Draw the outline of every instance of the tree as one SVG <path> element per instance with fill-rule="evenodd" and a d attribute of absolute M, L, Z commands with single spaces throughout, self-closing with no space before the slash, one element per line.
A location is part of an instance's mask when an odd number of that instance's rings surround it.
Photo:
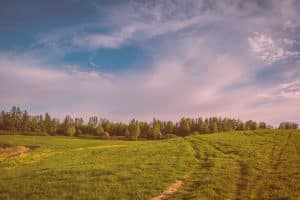
<path fill-rule="evenodd" d="M 297 123 L 293 122 L 281 122 L 279 126 L 279 129 L 298 129 L 298 127 L 299 127 Z"/>
<path fill-rule="evenodd" d="M 152 135 L 151 133 L 153 139 L 158 139 L 162 137 L 162 135 L 160 129 L 160 124 L 157 122 L 153 122 L 153 127 L 151 131 Z"/>
<path fill-rule="evenodd" d="M 21 131 L 25 132 L 29 131 L 34 132 L 40 132 L 45 131 L 52 135 L 58 134 L 74 136 L 75 134 L 79 135 L 86 134 L 94 134 L 108 139 L 111 136 L 124 136 L 129 139 L 148 138 L 150 139 L 167 138 L 169 133 L 170 134 L 185 136 L 198 132 L 203 133 L 207 133 L 220 132 L 234 130 L 252 130 L 268 128 L 274 128 L 270 126 L 267 126 L 265 122 L 258 123 L 251 120 L 244 122 L 236 119 L 211 117 L 203 119 L 201 118 L 183 118 L 179 121 L 174 123 L 171 121 L 164 121 L 153 119 L 153 123 L 144 122 L 140 122 L 134 119 L 128 124 L 117 122 L 113 122 L 102 118 L 98 124 L 98 117 L 95 116 L 91 117 L 88 123 L 84 123 L 83 118 L 75 118 L 75 122 L 70 116 L 66 116 L 62 123 L 58 119 L 52 118 L 48 112 L 43 115 L 31 116 L 26 110 L 22 110 L 18 107 L 14 106 L 8 111 L 2 111 L 0 114 L 0 129 L 10 131 Z M 294 122 L 282 122 L 278 128 L 281 129 L 298 129 L 298 124 Z"/>
<path fill-rule="evenodd" d="M 3 111 L 1 111 L 0 116 L 0 129 L 4 130 L 5 128 L 5 112 Z"/>
<path fill-rule="evenodd" d="M 237 130 L 241 131 L 244 130 L 245 130 L 245 124 L 241 121 L 238 122 Z"/>
<path fill-rule="evenodd" d="M 222 123 L 223 123 L 223 131 L 231 131 L 232 129 L 232 124 L 231 120 L 230 120 L 227 118 L 225 118 Z"/>
<path fill-rule="evenodd" d="M 217 133 L 218 131 L 218 127 L 216 122 L 213 122 L 211 126 L 211 133 Z"/>
<path fill-rule="evenodd" d="M 49 113 L 45 113 L 45 118 L 44 123 L 45 131 L 49 134 L 53 133 L 52 132 L 52 121 L 50 116 Z"/>
<path fill-rule="evenodd" d="M 84 124 L 84 120 L 81 118 L 75 118 L 75 124 L 76 126 L 80 126 Z"/>
<path fill-rule="evenodd" d="M 173 128 L 174 130 L 174 125 L 172 121 L 168 121 L 166 124 L 165 129 L 164 130 L 165 134 L 172 134 L 174 132 Z"/>
<path fill-rule="evenodd" d="M 182 118 L 180 121 L 180 125 L 181 135 L 183 136 L 187 136 L 191 131 L 189 120 L 185 118 Z"/>
<path fill-rule="evenodd" d="M 261 129 L 266 129 L 267 127 L 266 123 L 264 122 L 259 122 L 258 128 Z"/>
<path fill-rule="evenodd" d="M 132 119 L 129 125 L 130 139 L 137 140 L 138 138 L 141 133 L 140 126 L 138 122 L 139 121 L 137 121 L 134 119 Z"/>
<path fill-rule="evenodd" d="M 26 132 L 27 131 L 29 130 L 29 125 L 30 119 L 27 111 L 25 110 L 22 117 L 22 131 Z"/>
<path fill-rule="evenodd" d="M 201 133 L 210 133 L 209 126 L 208 125 L 208 121 L 205 120 L 203 124 L 202 131 Z"/>
<path fill-rule="evenodd" d="M 67 127 L 65 135 L 66 134 L 68 136 L 74 136 L 76 132 L 76 129 L 74 125 L 71 125 Z"/>
<path fill-rule="evenodd" d="M 100 135 L 102 139 L 109 139 L 110 138 L 110 134 L 109 133 L 105 131 L 106 132 L 101 133 L 101 135 Z"/>
<path fill-rule="evenodd" d="M 93 116 L 89 118 L 88 126 L 89 125 L 90 125 L 94 127 L 96 127 L 96 126 L 98 122 L 98 117 L 97 116 Z"/>
<path fill-rule="evenodd" d="M 124 136 L 128 139 L 130 139 L 130 132 L 127 127 L 125 130 Z"/>
<path fill-rule="evenodd" d="M 96 135 L 100 136 L 104 134 L 105 132 L 103 127 L 101 127 L 103 126 L 99 124 L 97 128 L 96 129 Z"/>

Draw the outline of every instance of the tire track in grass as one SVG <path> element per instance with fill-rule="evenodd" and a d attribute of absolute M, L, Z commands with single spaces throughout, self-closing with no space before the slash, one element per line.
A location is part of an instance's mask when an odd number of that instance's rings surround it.
<path fill-rule="evenodd" d="M 285 151 L 290 143 L 291 137 L 291 133 L 286 137 L 286 141 L 284 144 L 279 146 L 280 143 L 277 142 L 279 134 L 278 132 L 277 134 L 275 134 L 273 142 L 273 146 L 269 157 L 270 164 L 268 165 L 266 165 L 265 170 L 263 174 L 262 178 L 256 190 L 256 197 L 257 199 L 261 199 L 262 197 L 263 192 L 264 192 L 267 185 L 264 183 L 268 180 L 271 179 L 272 176 L 276 175 L 278 168 L 281 164 L 282 163 L 281 161 Z M 276 154 L 276 149 L 280 147 L 281 146 L 281 148 L 278 154 L 277 156 Z M 267 184 L 269 184 L 268 181 Z M 274 187 L 276 186 L 271 186 Z"/>
<path fill-rule="evenodd" d="M 239 166 L 240 174 L 240 176 L 236 184 L 236 199 L 238 200 L 243 199 L 243 193 L 246 189 L 248 184 L 248 178 L 247 180 L 248 172 L 248 168 L 246 164 L 243 161 L 239 160 L 240 161 L 236 161 Z"/>
<path fill-rule="evenodd" d="M 274 191 L 279 191 L 284 190 L 289 191 L 288 196 L 280 194 L 280 192 L 276 192 L 273 197 L 283 199 L 294 199 L 299 198 L 299 194 L 300 188 L 298 184 L 293 184 L 293 182 L 296 182 L 300 180 L 300 175 L 298 171 L 296 173 L 296 169 L 300 169 L 299 168 L 299 152 L 297 148 L 297 146 L 294 142 L 292 136 L 292 132 L 289 132 L 286 142 L 283 146 L 275 163 L 273 167 L 273 171 L 271 175 L 277 180 L 280 180 L 280 185 L 278 186 L 275 184 L 270 186 L 276 190 Z M 289 169 L 288 172 L 284 170 Z M 287 190 L 284 188 L 288 188 Z"/>
<path fill-rule="evenodd" d="M 247 188 L 248 182 L 247 176 L 248 174 L 248 168 L 246 164 L 242 161 L 241 156 L 238 151 L 234 150 L 226 150 L 222 149 L 219 145 L 223 146 L 222 145 L 222 143 L 216 143 L 220 145 L 213 144 L 215 143 L 208 142 L 208 144 L 221 153 L 221 157 L 230 160 L 232 165 L 231 167 L 234 168 L 236 168 L 239 173 L 237 177 L 236 177 L 234 181 L 235 183 L 235 187 L 234 192 L 233 190 L 234 195 L 233 199 L 238 199 L 236 200 L 242 199 L 243 193 L 243 191 Z M 236 156 L 238 156 L 239 157 L 235 159 Z"/>
<path fill-rule="evenodd" d="M 182 187 L 184 183 L 183 180 L 177 180 L 165 190 L 159 195 L 155 197 L 151 198 L 151 200 L 164 200 L 172 198 Z M 197 145 L 189 141 L 185 138 L 183 138 L 192 148 L 194 152 L 194 156 L 197 161 L 200 161 L 200 154 L 199 149 L 195 146 Z M 183 179 L 185 180 L 190 177 L 195 170 L 192 170 L 185 175 Z"/>
<path fill-rule="evenodd" d="M 226 157 L 231 160 L 232 165 L 237 169 L 238 173 L 233 182 L 235 183 L 235 186 L 233 199 L 239 200 L 243 199 L 243 195 L 245 190 L 246 190 L 248 183 L 248 178 L 247 180 L 248 172 L 248 166 L 245 164 L 238 151 L 234 150 L 224 150 L 220 147 L 211 143 L 212 144 L 209 144 L 222 153 L 224 158 Z M 238 158 L 233 158 L 236 156 L 238 156 Z"/>
<path fill-rule="evenodd" d="M 291 134 L 290 132 L 287 138 L 286 142 L 283 146 L 279 154 L 277 160 L 276 158 L 275 162 L 273 166 L 273 170 L 277 170 L 279 166 L 282 162 L 282 158 L 284 153 L 289 145 L 291 140 Z"/>
<path fill-rule="evenodd" d="M 262 169 L 258 171 L 258 173 L 252 181 L 252 187 L 250 188 L 249 189 L 248 195 L 249 199 L 256 199 L 257 193 L 258 188 L 262 185 L 268 173 L 269 173 L 268 169 L 268 165 L 272 162 L 274 161 L 274 156 L 277 146 L 276 142 L 279 135 L 278 134 L 274 134 L 272 137 L 272 142 L 271 140 L 272 145 L 271 146 L 271 150 L 268 157 L 267 161 L 264 164 L 263 162 L 263 167 Z M 267 140 L 263 142 L 268 144 L 271 142 Z M 260 133 L 260 136 L 264 136 L 265 137 L 269 135 L 261 135 Z M 266 150 L 269 148 L 264 145 L 263 147 L 267 148 L 266 149 Z M 255 149 L 252 151 L 256 151 L 256 147 Z M 261 146 L 257 147 L 260 148 L 261 148 Z"/>
<path fill-rule="evenodd" d="M 238 172 L 239 172 L 237 176 L 234 176 L 235 189 L 233 191 L 235 196 L 227 199 L 245 199 L 254 198 L 251 194 L 252 188 L 255 182 L 259 181 L 260 175 L 255 174 L 255 166 L 251 159 L 256 157 L 258 147 L 254 145 L 252 140 L 249 140 L 252 135 L 248 134 L 244 134 L 246 138 L 244 138 L 250 141 L 248 146 L 253 148 L 247 149 L 246 147 L 245 152 L 238 151 L 243 149 L 242 147 L 238 147 L 239 150 L 234 149 L 234 147 L 229 144 L 224 144 L 219 142 L 212 143 L 208 143 L 212 146 L 217 150 L 221 152 L 223 156 L 229 158 L 231 163 L 231 167 L 235 167 Z M 226 147 L 230 147 L 228 150 Z M 263 134 L 259 136 L 264 136 Z M 224 148 L 221 147 L 224 146 Z"/>
<path fill-rule="evenodd" d="M 297 144 L 296 142 L 297 138 L 295 134 L 293 136 L 295 137 L 291 139 L 292 142 L 295 148 L 296 154 L 296 168 L 300 169 L 300 150 L 298 145 L 300 144 L 300 139 Z M 298 184 L 294 190 L 296 191 L 295 196 L 300 196 L 300 185 L 299 186 Z M 299 181 L 296 182 L 300 182 L 300 174 L 298 171 L 297 175 L 294 176 L 295 179 Z"/>
<path fill-rule="evenodd" d="M 190 144 L 194 150 L 195 154 L 195 158 L 200 162 L 197 169 L 193 172 L 193 180 L 188 180 L 189 184 L 181 194 L 183 199 L 192 199 L 197 197 L 192 193 L 197 189 L 201 189 L 201 187 L 205 187 L 213 183 L 210 178 L 217 175 L 218 171 L 213 171 L 218 169 L 213 167 L 215 166 L 214 159 L 216 159 L 214 154 L 209 154 L 207 150 L 201 158 L 200 151 L 196 143 L 191 140 L 187 140 Z M 227 194 L 227 199 L 240 199 L 241 195 L 245 185 L 248 184 L 244 182 L 248 180 L 240 177 L 246 173 L 245 168 L 239 160 L 234 158 L 238 155 L 238 152 L 234 150 L 230 150 L 226 151 L 219 146 L 212 143 L 201 138 L 192 138 L 204 143 L 213 148 L 214 151 L 218 152 L 219 156 L 218 155 L 219 159 L 223 159 L 232 164 L 230 168 L 236 168 L 241 174 L 233 181 L 237 182 L 235 192 Z M 216 194 L 215 195 L 219 197 L 224 196 L 221 192 L 220 188 L 211 187 Z"/>
<path fill-rule="evenodd" d="M 200 156 L 200 151 L 198 147 L 197 148 L 197 143 L 186 138 L 183 139 L 192 147 L 192 148 L 194 152 L 194 156 L 198 163 L 195 167 L 195 168 L 190 171 L 185 177 L 184 180 L 186 180 L 186 182 L 182 188 L 182 189 L 175 192 L 170 196 L 167 198 L 172 199 L 195 199 L 196 195 L 194 194 L 195 190 L 196 189 L 200 187 L 202 185 L 206 185 L 208 184 L 208 180 L 204 178 L 203 174 L 208 175 L 208 172 L 211 168 L 214 165 L 210 155 L 206 152 L 205 155 Z M 193 140 L 198 140 L 199 142 L 200 138 L 193 138 Z M 206 169 L 204 173 L 203 169 Z M 200 170 L 200 175 L 199 173 Z"/>

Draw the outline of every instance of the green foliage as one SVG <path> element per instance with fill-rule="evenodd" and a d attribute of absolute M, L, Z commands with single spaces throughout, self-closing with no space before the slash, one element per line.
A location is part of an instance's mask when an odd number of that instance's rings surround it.
<path fill-rule="evenodd" d="M 101 133 L 100 136 L 102 139 L 110 139 L 110 134 L 109 133 L 105 131 L 106 132 Z"/>
<path fill-rule="evenodd" d="M 217 123 L 215 122 L 213 122 L 211 126 L 211 130 L 210 128 L 211 133 L 217 133 L 218 131 Z"/>
<path fill-rule="evenodd" d="M 103 126 L 99 124 L 98 127 L 97 126 L 95 133 L 96 131 L 96 135 L 100 136 L 104 134 L 105 132 Z"/>
<path fill-rule="evenodd" d="M 261 129 L 267 129 L 267 124 L 264 122 L 259 122 L 258 128 Z"/>
<path fill-rule="evenodd" d="M 298 129 L 298 127 L 299 127 L 297 123 L 293 122 L 281 122 L 279 126 L 279 129 Z"/>
<path fill-rule="evenodd" d="M 128 129 L 129 127 L 129 139 L 136 140 L 137 140 L 139 136 L 141 133 L 139 122 L 134 119 L 132 119 L 130 123 Z"/>
<path fill-rule="evenodd" d="M 249 121 L 246 121 L 245 125 L 245 129 L 248 130 L 256 130 L 257 128 L 257 123 L 256 122 L 252 120 L 247 120 Z"/>
<path fill-rule="evenodd" d="M 203 125 L 202 129 L 201 130 L 202 133 L 210 133 L 208 125 L 209 124 L 205 122 Z"/>
<path fill-rule="evenodd" d="M 67 127 L 66 130 L 65 134 L 68 136 L 74 136 L 76 132 L 76 130 L 75 126 L 74 126 L 71 125 Z"/>
<path fill-rule="evenodd" d="M 182 118 L 180 121 L 180 127 L 181 135 L 183 136 L 187 136 L 191 131 L 190 123 L 189 119 L 185 118 Z"/>
<path fill-rule="evenodd" d="M 243 121 L 234 119 L 213 117 L 205 118 L 182 118 L 179 122 L 165 121 L 154 119 L 151 123 L 136 120 L 134 119 L 128 124 L 120 122 L 113 122 L 107 119 L 101 118 L 99 120 L 97 116 L 93 116 L 89 118 L 88 123 L 84 123 L 83 119 L 78 117 L 74 118 L 70 116 L 66 116 L 62 122 L 52 117 L 47 113 L 44 115 L 31 116 L 27 111 L 14 106 L 8 113 L 4 111 L 0 112 L 0 130 L 20 133 L 24 134 L 28 133 L 32 134 L 34 132 L 38 134 L 42 132 L 50 135 L 74 135 L 82 137 L 84 136 L 103 136 L 106 131 L 109 134 L 111 138 L 126 138 L 131 140 L 144 139 L 156 139 L 167 138 L 167 134 L 174 134 L 178 136 L 186 136 L 190 135 L 194 132 L 198 132 L 202 134 L 221 132 L 229 132 L 233 130 L 237 130 L 241 131 L 245 130 L 274 129 L 263 121 L 258 123 L 252 120 L 249 120 L 244 123 Z M 291 122 L 282 122 L 279 127 L 279 129 L 298 129 L 298 124 Z M 68 130 L 70 126 L 75 127 L 76 131 L 76 134 L 72 129 L 71 134 Z"/>
<path fill-rule="evenodd" d="M 153 127 L 151 131 L 151 137 L 154 139 L 158 139 L 162 138 L 162 134 L 160 130 L 160 124 L 158 122 L 154 121 L 153 123 Z"/>

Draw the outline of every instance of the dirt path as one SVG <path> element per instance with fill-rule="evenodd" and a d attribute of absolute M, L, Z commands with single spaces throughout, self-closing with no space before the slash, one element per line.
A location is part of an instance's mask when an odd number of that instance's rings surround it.
<path fill-rule="evenodd" d="M 70 151 L 78 151 L 87 150 L 100 149 L 115 148 L 121 147 L 125 147 L 128 145 L 105 145 L 101 146 L 95 146 L 85 147 L 73 149 Z"/>
<path fill-rule="evenodd" d="M 151 199 L 152 200 L 162 200 L 166 199 L 179 190 L 179 189 L 183 184 L 183 182 L 179 180 L 178 180 L 174 183 L 164 191 L 158 196 Z"/>
<path fill-rule="evenodd" d="M 20 155 L 29 151 L 30 151 L 30 148 L 23 146 L 18 146 L 16 147 L 0 147 L 0 160 L 16 156 Z"/>

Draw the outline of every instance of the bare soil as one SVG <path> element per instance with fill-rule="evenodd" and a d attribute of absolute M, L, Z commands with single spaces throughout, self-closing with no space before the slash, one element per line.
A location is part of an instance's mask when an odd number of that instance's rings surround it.
<path fill-rule="evenodd" d="M 0 160 L 16 156 L 18 156 L 25 153 L 30 151 L 31 149 L 27 147 L 23 146 L 18 146 L 14 147 L 0 147 Z"/>
<path fill-rule="evenodd" d="M 183 182 L 179 180 L 178 180 L 174 183 L 164 191 L 158 196 L 151 199 L 152 200 L 163 200 L 167 199 L 173 194 L 178 191 L 181 186 L 182 186 Z"/>

